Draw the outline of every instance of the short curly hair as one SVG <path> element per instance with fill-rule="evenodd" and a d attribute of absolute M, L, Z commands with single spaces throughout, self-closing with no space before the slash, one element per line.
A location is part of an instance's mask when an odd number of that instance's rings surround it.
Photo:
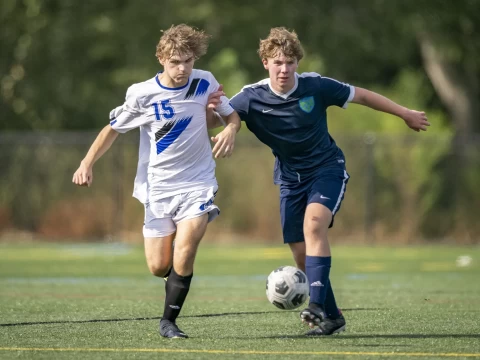
<path fill-rule="evenodd" d="M 260 45 L 258 51 L 258 53 L 261 59 L 274 58 L 280 51 L 288 58 L 296 59 L 298 62 L 304 57 L 304 51 L 295 31 L 290 31 L 283 27 L 277 27 L 271 29 L 267 38 L 260 41 Z"/>
<path fill-rule="evenodd" d="M 197 59 L 206 54 L 208 48 L 208 44 L 210 36 L 203 31 L 194 28 L 185 24 L 181 24 L 176 26 L 171 26 L 168 30 L 164 31 L 157 45 L 155 55 L 160 60 L 167 60 L 175 54 L 180 54 L 193 53 L 194 58 Z"/>

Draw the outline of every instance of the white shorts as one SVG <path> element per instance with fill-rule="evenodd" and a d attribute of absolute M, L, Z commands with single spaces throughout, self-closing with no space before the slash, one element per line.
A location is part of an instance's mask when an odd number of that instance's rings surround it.
<path fill-rule="evenodd" d="M 219 215 L 220 211 L 218 207 L 214 204 L 214 199 L 219 186 L 213 186 L 207 188 L 190 192 L 179 194 L 153 202 L 145 204 L 145 218 L 143 230 L 143 234 L 145 238 L 165 237 L 175 232 L 177 227 L 177 223 L 187 219 L 198 217 L 208 212 L 208 222 L 212 221 Z"/>

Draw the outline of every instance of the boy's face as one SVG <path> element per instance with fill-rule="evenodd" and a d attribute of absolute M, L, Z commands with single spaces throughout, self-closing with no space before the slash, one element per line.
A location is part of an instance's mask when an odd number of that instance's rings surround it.
<path fill-rule="evenodd" d="M 161 65 L 163 65 L 166 75 L 170 78 L 172 82 L 175 87 L 179 87 L 187 84 L 189 76 L 192 72 L 194 64 L 195 59 L 194 58 L 193 53 L 188 53 L 184 54 L 176 54 L 172 55 L 169 59 L 163 60 L 159 60 Z"/>
<path fill-rule="evenodd" d="M 283 93 L 287 92 L 293 88 L 295 84 L 295 73 L 298 66 L 298 61 L 294 58 L 288 58 L 281 52 L 279 52 L 272 58 L 263 59 L 262 62 L 266 70 L 268 70 L 271 84 L 272 88 L 276 91 Z"/>

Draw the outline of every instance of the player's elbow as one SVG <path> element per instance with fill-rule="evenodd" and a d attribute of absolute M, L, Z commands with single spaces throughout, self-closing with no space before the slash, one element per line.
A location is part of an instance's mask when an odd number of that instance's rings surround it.
<path fill-rule="evenodd" d="M 116 138 L 119 134 L 119 132 L 114 129 L 111 125 L 106 125 L 103 130 L 108 137 L 111 138 Z"/>
<path fill-rule="evenodd" d="M 368 104 L 369 98 L 369 91 L 365 89 L 357 87 L 355 87 L 355 94 L 352 100 L 352 103 L 361 104 L 359 105 L 364 105 Z"/>

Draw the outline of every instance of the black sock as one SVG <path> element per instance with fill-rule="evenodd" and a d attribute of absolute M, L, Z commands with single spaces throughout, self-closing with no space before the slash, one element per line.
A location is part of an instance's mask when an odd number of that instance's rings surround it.
<path fill-rule="evenodd" d="M 172 269 L 165 286 L 166 290 L 164 313 L 162 319 L 165 319 L 174 322 L 178 316 L 189 291 L 190 285 L 193 275 L 185 276 L 181 276 L 177 274 L 173 268 Z"/>
<path fill-rule="evenodd" d="M 170 267 L 168 271 L 167 271 L 165 275 L 163 275 L 164 279 L 165 277 L 169 277 L 169 275 L 170 275 L 173 268 L 173 267 L 174 266 Z"/>
<path fill-rule="evenodd" d="M 167 278 L 167 280 L 171 273 L 173 268 L 173 266 L 169 268 L 169 269 L 163 277 L 164 279 Z M 167 291 L 167 282 L 166 280 L 165 283 L 165 294 Z"/>

